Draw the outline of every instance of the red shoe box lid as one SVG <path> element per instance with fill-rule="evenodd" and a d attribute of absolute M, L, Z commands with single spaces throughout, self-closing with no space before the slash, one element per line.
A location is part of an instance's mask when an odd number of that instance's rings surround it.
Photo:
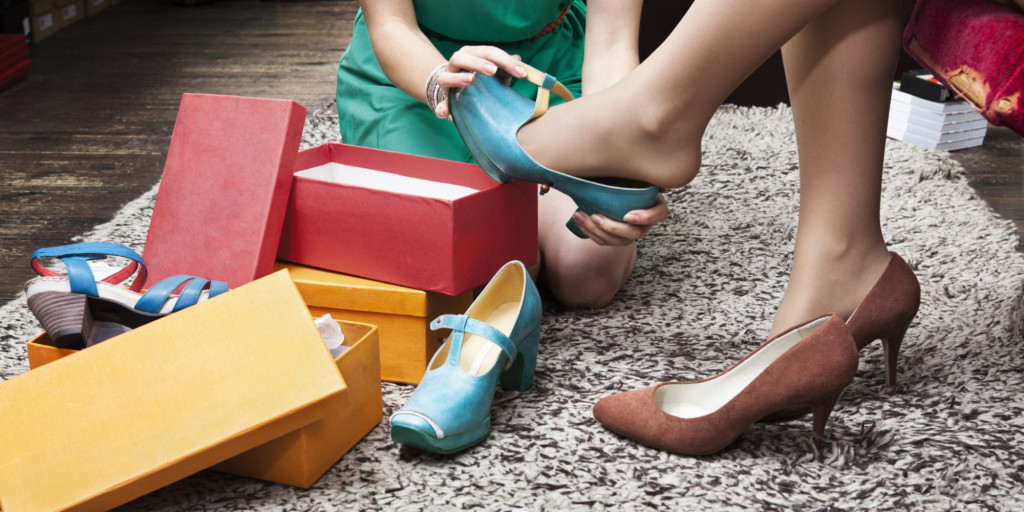
<path fill-rule="evenodd" d="M 233 288 L 270 273 L 273 269 L 306 112 L 304 107 L 294 101 L 200 94 L 184 94 L 181 102 L 143 254 L 149 268 L 149 284 L 176 274 L 187 274 L 226 282 Z"/>

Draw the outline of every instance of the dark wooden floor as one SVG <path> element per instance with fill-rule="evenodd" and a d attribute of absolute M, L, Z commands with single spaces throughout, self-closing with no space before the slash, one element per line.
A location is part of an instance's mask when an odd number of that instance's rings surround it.
<path fill-rule="evenodd" d="M 119 5 L 69 27 L 30 48 L 35 65 L 26 80 L 0 95 L 0 303 L 10 300 L 34 274 L 27 263 L 33 249 L 69 242 L 70 238 L 111 217 L 125 203 L 152 187 L 159 179 L 182 92 L 197 92 L 292 99 L 313 108 L 333 97 L 336 65 L 348 42 L 357 1 L 263 2 L 251 0 L 222 0 L 195 7 L 174 6 L 169 0 L 126 0 Z M 973 183 L 999 212 L 1024 227 L 1024 141 L 1006 130 L 994 130 L 982 148 L 954 153 L 969 171 Z"/>
<path fill-rule="evenodd" d="M 127 0 L 69 27 L 30 48 L 34 66 L 25 80 L 0 95 L 0 303 L 10 300 L 33 273 L 27 263 L 33 249 L 65 243 L 72 237 L 111 217 L 125 203 L 147 191 L 159 180 L 182 93 L 195 92 L 292 99 L 312 109 L 333 98 L 337 63 L 347 45 L 357 5 L 356 1 L 266 2 L 247 0 L 222 0 L 195 7 L 175 6 L 168 0 Z"/>

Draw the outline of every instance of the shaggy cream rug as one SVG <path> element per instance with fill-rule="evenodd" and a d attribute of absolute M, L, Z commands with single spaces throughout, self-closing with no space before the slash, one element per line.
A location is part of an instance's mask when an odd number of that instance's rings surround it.
<path fill-rule="evenodd" d="M 308 491 L 205 471 L 125 505 L 128 510 L 442 510 L 472 508 L 488 510 L 1018 510 L 1024 498 L 1024 324 L 1022 317 L 1023 260 L 1012 223 L 998 218 L 968 186 L 963 170 L 945 154 L 889 140 L 887 148 L 882 216 L 887 243 L 908 261 L 922 282 L 922 307 L 904 342 L 897 391 L 886 392 L 879 343 L 863 351 L 860 371 L 831 418 L 828 444 L 820 455 L 812 450 L 809 417 L 785 423 L 755 425 L 730 447 L 712 456 L 682 457 L 643 447 L 603 429 L 591 416 L 591 406 L 606 394 L 663 381 L 714 375 L 763 341 L 789 270 L 797 216 L 798 170 L 790 109 L 722 107 L 707 130 L 703 173 L 689 186 L 669 193 L 671 217 L 641 241 L 638 268 L 612 305 L 599 310 L 566 310 L 554 304 L 546 305 L 536 386 L 522 393 L 499 391 L 492 409 L 492 435 L 481 444 L 456 456 L 442 457 L 400 448 L 390 441 L 386 419 Z M 9 378 L 27 370 L 24 343 L 39 330 L 21 298 L 0 308 L 0 377 Z M 156 189 L 125 206 L 116 218 L 80 238 L 121 242 L 141 250 Z M 337 139 L 333 105 L 309 115 L 304 146 Z M 404 403 L 413 387 L 384 384 L 385 418 Z"/>

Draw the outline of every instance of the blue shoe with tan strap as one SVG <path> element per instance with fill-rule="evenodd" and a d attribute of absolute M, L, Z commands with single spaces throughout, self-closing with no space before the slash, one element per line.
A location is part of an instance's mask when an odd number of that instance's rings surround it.
<path fill-rule="evenodd" d="M 87 345 L 83 332 L 86 313 L 86 298 L 89 297 L 115 305 L 107 310 L 121 309 L 153 318 L 161 317 L 228 291 L 227 283 L 182 275 L 169 277 L 157 283 L 144 293 L 140 293 L 147 279 L 147 270 L 141 255 L 129 248 L 118 244 L 103 242 L 89 242 L 39 249 L 32 254 L 32 266 L 40 276 L 26 282 L 25 289 L 29 308 L 58 348 L 82 349 Z M 90 261 L 101 260 L 109 257 L 120 257 L 130 261 L 120 269 L 109 268 L 106 276 L 97 279 Z M 42 262 L 44 258 L 59 259 L 67 269 L 65 275 L 46 267 Z M 131 286 L 123 285 L 133 276 Z M 172 295 L 180 287 L 180 294 Z"/>
<path fill-rule="evenodd" d="M 397 443 L 440 454 L 454 453 L 474 445 L 486 438 L 490 430 L 490 409 L 497 383 L 507 389 L 524 390 L 532 386 L 538 347 L 541 310 L 539 293 L 522 263 L 514 260 L 503 266 L 463 315 L 442 315 L 431 323 L 431 329 L 450 329 L 451 333 L 433 357 L 423 378 L 407 403 L 390 418 L 392 439 Z"/>
<path fill-rule="evenodd" d="M 516 134 L 523 125 L 547 112 L 552 91 L 566 101 L 573 100 L 572 94 L 552 76 L 524 64 L 527 71 L 526 79 L 538 86 L 537 98 L 530 101 L 497 78 L 478 74 L 470 86 L 456 90 L 449 98 L 449 108 L 456 126 L 470 153 L 488 176 L 495 181 L 504 182 L 514 179 L 548 185 L 570 196 L 580 210 L 589 215 L 599 213 L 620 222 L 629 211 L 649 208 L 656 203 L 659 191 L 657 187 L 643 182 L 619 179 L 604 180 L 579 178 L 549 169 L 539 164 L 521 148 Z M 587 238 L 570 219 L 566 226 L 580 238 Z"/>

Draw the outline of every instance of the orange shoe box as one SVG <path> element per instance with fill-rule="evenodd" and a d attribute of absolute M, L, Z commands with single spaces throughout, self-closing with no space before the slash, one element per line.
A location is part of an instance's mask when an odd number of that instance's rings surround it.
<path fill-rule="evenodd" d="M 330 143 L 299 152 L 276 259 L 427 291 L 457 295 L 487 283 L 499 268 L 512 259 L 531 265 L 537 262 L 537 185 L 519 181 L 500 184 L 489 179 L 477 165 L 334 143 Z M 385 345 L 387 334 L 382 332 Z"/>
<path fill-rule="evenodd" d="M 345 339 L 344 345 L 351 347 L 336 358 L 335 362 L 348 387 L 349 405 L 331 409 L 325 418 L 244 453 L 213 467 L 216 470 L 306 488 L 311 486 L 360 440 L 381 422 L 383 415 L 378 329 L 373 325 L 339 321 Z"/>
<path fill-rule="evenodd" d="M 441 333 L 430 331 L 429 322 L 441 314 L 463 314 L 472 302 L 472 291 L 468 291 L 454 297 L 278 261 L 275 269 L 289 269 L 290 275 L 312 314 L 318 316 L 329 314 L 336 319 L 377 325 L 380 332 L 380 371 L 382 380 L 397 383 L 418 384 L 433 354 L 441 346 Z"/>
<path fill-rule="evenodd" d="M 4 422 L 0 434 L 0 507 L 5 512 L 109 509 L 331 416 L 329 412 L 350 405 L 347 387 L 287 272 L 279 272 L 69 356 L 0 383 L 0 412 Z M 35 365 L 42 364 L 37 351 L 33 351 Z"/>

